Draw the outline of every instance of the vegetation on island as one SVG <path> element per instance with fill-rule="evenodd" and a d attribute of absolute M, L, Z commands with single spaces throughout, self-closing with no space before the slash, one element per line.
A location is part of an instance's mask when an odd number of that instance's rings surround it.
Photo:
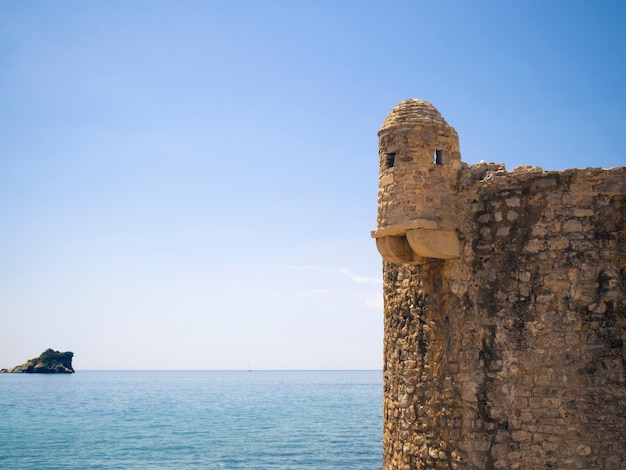
<path fill-rule="evenodd" d="M 71 368 L 71 363 L 73 356 L 73 352 L 68 351 L 64 352 L 55 351 L 51 348 L 47 348 L 37 359 L 33 359 L 43 364 L 48 367 L 52 367 L 58 364 L 60 364 L 66 367 Z"/>

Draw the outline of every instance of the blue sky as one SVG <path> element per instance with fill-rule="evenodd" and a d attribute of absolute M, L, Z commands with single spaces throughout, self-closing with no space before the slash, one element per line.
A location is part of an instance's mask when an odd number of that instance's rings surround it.
<path fill-rule="evenodd" d="M 463 160 L 504 162 L 510 170 L 523 163 L 550 169 L 626 165 L 622 144 L 626 123 L 626 3 L 619 1 L 261 1 L 0 1 L 0 368 L 13 366 L 49 348 L 74 351 L 76 369 L 374 369 L 382 367 L 382 309 L 381 260 L 368 233 L 375 227 L 378 160 L 376 133 L 390 109 L 405 98 L 421 98 L 432 102 L 459 133 Z"/>

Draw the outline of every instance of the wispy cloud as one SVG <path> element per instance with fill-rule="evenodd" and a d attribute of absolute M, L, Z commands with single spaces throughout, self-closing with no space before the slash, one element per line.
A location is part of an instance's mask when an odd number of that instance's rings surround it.
<path fill-rule="evenodd" d="M 378 283 L 376 284 L 382 283 L 382 279 L 378 278 L 363 276 L 356 275 L 352 273 L 346 268 L 342 268 L 338 270 L 342 274 L 348 277 L 353 281 L 357 283 Z"/>
<path fill-rule="evenodd" d="M 330 289 L 314 289 L 310 290 L 304 291 L 297 294 L 301 297 L 315 297 L 324 296 L 330 293 Z"/>
<path fill-rule="evenodd" d="M 331 273 L 338 273 L 349 278 L 351 280 L 356 283 L 367 283 L 382 284 L 382 278 L 357 275 L 352 273 L 348 268 L 337 268 L 314 265 L 289 265 L 285 268 L 292 270 L 303 272 L 319 271 L 323 271 Z"/>
<path fill-rule="evenodd" d="M 309 265 L 287 265 L 286 268 L 290 270 L 301 271 L 321 271 L 328 270 L 331 268 L 321 267 L 323 266 Z"/>

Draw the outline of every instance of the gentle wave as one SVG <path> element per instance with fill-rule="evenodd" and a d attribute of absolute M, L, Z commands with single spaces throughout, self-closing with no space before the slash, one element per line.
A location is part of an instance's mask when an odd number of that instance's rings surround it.
<path fill-rule="evenodd" d="M 64 469 L 83 468 L 132 469 L 312 469 L 321 470 L 340 469 L 370 470 L 382 467 L 382 375 L 380 371 L 80 371 L 70 376 L 4 374 L 0 376 L 0 469 Z"/>

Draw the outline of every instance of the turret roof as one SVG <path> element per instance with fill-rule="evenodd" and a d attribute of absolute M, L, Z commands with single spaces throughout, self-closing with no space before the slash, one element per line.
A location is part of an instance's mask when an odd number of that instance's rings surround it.
<path fill-rule="evenodd" d="M 420 125 L 439 126 L 448 126 L 448 124 L 436 108 L 429 102 L 419 99 L 409 99 L 401 102 L 391 110 L 380 129 L 381 131 L 388 128 Z"/>

